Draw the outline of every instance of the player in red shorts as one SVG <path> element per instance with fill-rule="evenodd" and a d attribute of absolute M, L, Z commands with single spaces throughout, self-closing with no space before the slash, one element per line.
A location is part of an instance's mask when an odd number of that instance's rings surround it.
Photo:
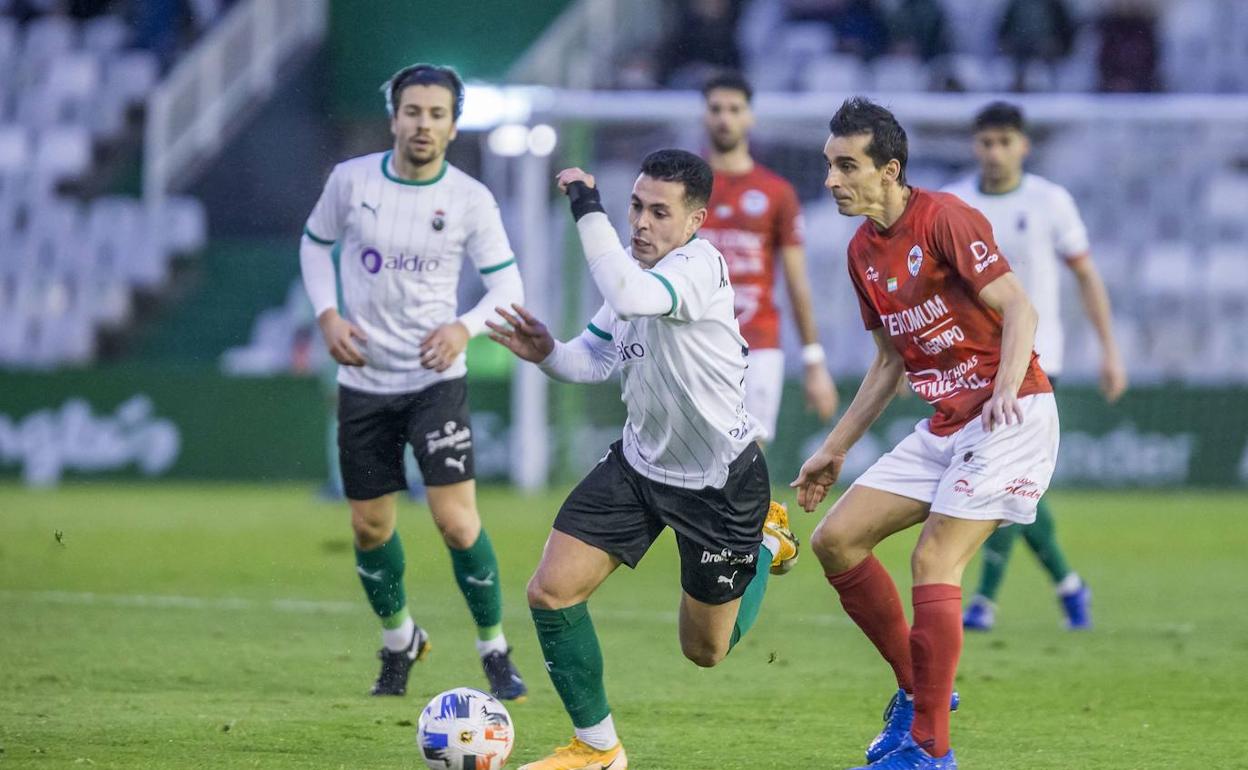
<path fill-rule="evenodd" d="M 958 766 L 949 745 L 949 712 L 962 640 L 960 585 L 964 568 L 980 546 L 1000 524 L 1030 524 L 1053 471 L 1059 439 L 1057 412 L 1050 385 L 1032 348 L 1038 318 L 1020 283 L 996 245 L 986 218 L 954 196 L 906 185 L 907 135 L 889 111 L 861 97 L 847 100 L 833 117 L 824 151 L 828 166 L 826 183 L 842 215 L 867 217 L 848 246 L 848 264 L 866 328 L 873 333 L 878 352 L 849 409 L 794 481 L 801 507 L 813 512 L 836 481 L 847 452 L 891 401 L 901 376 L 936 412 L 862 475 L 833 506 L 812 534 L 811 545 L 846 611 L 893 668 L 899 688 L 886 712 L 885 727 L 867 750 L 868 767 L 878 770 L 952 770 Z M 923 527 L 912 556 L 914 624 L 908 625 L 895 584 L 871 552 L 882 539 L 921 522 Z"/>
<path fill-rule="evenodd" d="M 735 72 L 712 77 L 703 87 L 705 106 L 704 122 L 710 146 L 708 159 L 713 171 L 713 189 L 706 221 L 698 234 L 712 243 L 725 257 L 734 291 L 737 320 L 749 347 L 745 402 L 747 410 L 762 425 L 761 444 L 774 439 L 784 377 L 784 357 L 780 341 L 780 316 L 773 297 L 779 255 L 802 346 L 806 403 L 825 423 L 836 412 L 838 396 L 817 335 L 803 245 L 800 207 L 795 191 L 785 179 L 754 161 L 749 152 L 748 134 L 754 120 L 751 108 L 752 88 Z"/>

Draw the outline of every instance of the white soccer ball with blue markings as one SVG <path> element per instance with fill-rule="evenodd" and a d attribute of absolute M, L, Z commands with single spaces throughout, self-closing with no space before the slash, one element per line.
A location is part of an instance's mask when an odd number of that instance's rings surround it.
<path fill-rule="evenodd" d="M 514 731 L 510 715 L 503 704 L 487 693 L 472 688 L 462 687 L 443 692 L 433 698 L 422 712 L 418 722 L 417 741 L 430 770 L 501 770 L 506 764 L 514 745 Z"/>

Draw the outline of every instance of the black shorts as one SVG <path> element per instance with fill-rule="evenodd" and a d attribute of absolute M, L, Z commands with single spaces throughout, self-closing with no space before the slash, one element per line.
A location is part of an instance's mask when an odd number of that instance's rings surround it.
<path fill-rule="evenodd" d="M 442 486 L 474 479 L 472 435 L 465 378 L 459 378 L 438 383 L 418 392 L 398 394 L 375 394 L 338 386 L 338 443 L 344 491 L 348 499 L 368 500 L 407 488 L 403 457 L 405 444 L 411 443 L 426 486 Z"/>
<path fill-rule="evenodd" d="M 696 600 L 709 604 L 722 604 L 741 596 L 756 572 L 762 528 L 770 502 L 770 481 L 764 457 L 756 445 L 751 443 L 730 465 L 728 478 L 723 488 L 684 489 L 656 482 L 637 473 L 623 456 L 619 440 L 567 498 L 554 521 L 553 528 L 612 555 L 631 568 L 636 566 L 666 525 L 674 530 L 680 555 L 682 589 Z"/>

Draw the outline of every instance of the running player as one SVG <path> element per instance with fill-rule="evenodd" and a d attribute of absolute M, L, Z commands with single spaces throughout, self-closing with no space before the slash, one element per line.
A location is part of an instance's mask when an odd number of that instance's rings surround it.
<path fill-rule="evenodd" d="M 773 299 L 779 253 L 796 325 L 803 345 L 804 385 L 807 406 L 825 423 L 836 412 L 838 397 L 818 335 L 813 311 L 803 243 L 800 206 L 795 191 L 786 180 L 754 161 L 750 154 L 748 134 L 754 123 L 751 86 L 739 74 L 727 73 L 709 80 L 702 89 L 705 103 L 704 123 L 710 145 L 709 160 L 715 176 L 706 222 L 699 233 L 724 255 L 735 295 L 737 319 L 750 350 L 746 375 L 746 408 L 761 425 L 760 442 L 774 439 L 784 379 L 784 358 L 780 343 L 779 311 Z"/>
<path fill-rule="evenodd" d="M 844 608 L 892 667 L 899 687 L 886 712 L 884 729 L 866 750 L 870 768 L 951 770 L 957 764 L 949 744 L 949 713 L 962 640 L 960 584 L 964 568 L 981 544 L 1003 523 L 1029 524 L 1052 474 L 1058 443 L 1058 418 L 1051 388 L 1032 348 L 1037 314 L 1000 250 L 984 217 L 954 196 L 912 187 L 906 183 L 907 138 L 891 112 L 861 97 L 846 101 L 830 122 L 830 136 L 823 149 L 829 169 L 825 183 L 842 215 L 867 217 L 848 246 L 848 265 L 865 326 L 873 334 L 878 352 L 849 408 L 794 481 L 802 508 L 813 512 L 837 480 L 847 453 L 892 399 L 900 376 L 935 408 L 935 414 L 872 466 L 837 501 L 812 534 L 811 544 Z M 911 559 L 913 578 L 913 628 L 907 622 L 895 584 L 871 551 L 885 537 L 922 522 L 923 527 Z"/>
<path fill-rule="evenodd" d="M 980 171 L 945 188 L 984 214 L 1040 315 L 1035 346 L 1048 379 L 1055 384 L 1063 366 L 1063 339 L 1059 289 L 1061 264 L 1072 270 L 1077 280 L 1085 312 L 1095 329 L 1101 344 L 1101 390 L 1109 404 L 1117 400 L 1126 389 L 1127 379 L 1112 328 L 1110 302 L 1099 272 L 1090 256 L 1087 233 L 1072 197 L 1063 187 L 1023 169 L 1030 147 L 1021 110 L 1012 104 L 996 102 L 985 107 L 975 118 L 973 144 Z M 1025 527 L 1007 527 L 997 530 L 983 546 L 979 586 L 962 619 L 965 629 L 989 631 L 995 623 L 995 602 L 1015 542 L 1020 533 L 1039 559 L 1054 584 L 1067 627 L 1073 630 L 1091 628 L 1090 591 L 1079 575 L 1071 569 L 1056 538 L 1054 520 L 1045 499 L 1039 502 L 1035 523 Z"/>
<path fill-rule="evenodd" d="M 623 434 L 562 505 L 527 593 L 548 671 L 576 730 L 571 743 L 520 770 L 625 770 L 628 761 L 615 730 L 604 687 L 602 654 L 586 601 L 621 563 L 634 567 L 666 526 L 674 529 L 681 559 L 680 643 L 685 656 L 699 666 L 712 667 L 722 660 L 757 618 L 769 570 L 780 570 L 798 554 L 783 508 L 771 501 L 767 465 L 756 442 L 759 428 L 742 403 L 746 348 L 734 315 L 733 292 L 722 255 L 696 233 L 704 220 L 712 183 L 711 168 L 698 156 L 679 150 L 660 150 L 644 158 L 630 204 L 631 253 L 623 248 L 602 207 L 593 177 L 576 168 L 559 174 L 559 188 L 568 194 L 590 272 L 605 301 L 579 338 L 557 343 L 542 324 L 517 305 L 512 313 L 500 310 L 510 327 L 489 322 L 493 338 L 559 381 L 602 382 L 619 368 L 628 415 Z"/>
<path fill-rule="evenodd" d="M 338 431 L 342 478 L 351 513 L 357 570 L 369 601 L 382 626 L 381 670 L 371 692 L 375 695 L 404 695 L 412 664 L 429 652 L 429 635 L 412 621 L 403 584 L 405 557 L 396 526 L 396 491 L 405 489 L 403 446 L 411 443 L 426 484 L 429 508 L 451 557 L 454 575 L 477 627 L 477 648 L 492 692 L 502 699 L 518 699 L 527 692 L 509 657 L 509 649 L 501 627 L 502 605 L 498 561 L 478 514 L 473 476 L 473 444 L 467 400 L 465 350 L 469 338 L 482 332 L 494 306 L 523 300 L 521 281 L 495 199 L 484 186 L 445 161 L 463 105 L 463 83 L 450 68 L 421 64 L 401 69 L 383 88 L 395 142 L 392 150 L 351 159 L 336 165 L 305 227 L 300 252 L 303 277 L 329 350 L 339 364 Z M 456 315 L 457 286 L 464 258 L 471 259 L 488 289 L 480 302 L 466 313 Z M 344 313 L 338 313 L 337 281 L 330 251 L 334 243 L 340 244 Z"/>

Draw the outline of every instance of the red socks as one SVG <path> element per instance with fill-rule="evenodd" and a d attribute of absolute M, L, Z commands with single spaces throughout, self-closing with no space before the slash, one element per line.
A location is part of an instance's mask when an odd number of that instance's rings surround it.
<path fill-rule="evenodd" d="M 873 554 L 858 565 L 842 573 L 827 576 L 828 582 L 837 590 L 843 607 L 852 620 L 858 625 L 893 669 L 899 686 L 907 692 L 914 692 L 914 680 L 911 662 L 912 650 L 910 631 L 895 584 L 885 569 Z M 960 647 L 960 609 L 954 611 L 957 615 Z M 946 736 L 948 723 L 948 694 L 946 700 Z"/>
<path fill-rule="evenodd" d="M 915 717 L 911 733 L 915 741 L 934 757 L 943 757 L 949 750 L 950 702 L 963 639 L 961 612 L 961 587 L 949 584 L 929 584 L 913 586 L 914 623 L 910 635 L 910 654 L 913 661 Z"/>

